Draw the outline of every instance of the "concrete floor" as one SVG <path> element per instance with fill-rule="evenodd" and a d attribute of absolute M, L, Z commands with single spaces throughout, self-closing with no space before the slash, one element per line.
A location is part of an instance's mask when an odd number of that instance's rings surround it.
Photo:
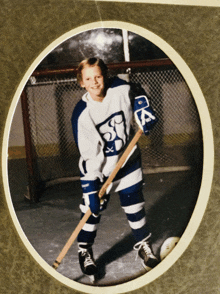
<path fill-rule="evenodd" d="M 81 199 L 81 191 L 79 181 L 65 183 L 49 187 L 43 193 L 39 203 L 29 203 L 23 200 L 27 182 L 25 171 L 25 163 L 12 160 L 9 165 L 9 177 L 11 196 L 18 219 L 23 230 L 32 245 L 43 259 L 51 266 L 62 249 L 68 239 L 79 222 L 80 214 L 79 206 Z M 177 172 L 156 173 L 145 175 L 145 179 L 144 194 L 146 202 L 146 206 L 147 218 L 151 227 L 153 239 L 153 249 L 155 254 L 159 257 L 160 247 L 164 240 L 170 236 L 181 236 L 185 229 L 188 223 L 196 203 L 200 187 L 201 173 L 196 170 L 189 170 Z M 133 279 L 145 273 L 136 252 L 132 249 L 135 241 L 131 233 L 125 214 L 121 208 L 117 194 L 113 194 L 107 208 L 103 213 L 95 244 L 93 248 L 95 257 L 99 270 L 96 284 L 102 286 L 119 284 Z M 83 284 L 91 284 L 90 280 L 82 274 L 78 262 L 77 245 L 75 241 L 62 261 L 57 271 L 66 277 Z M 15 177 L 13 176 L 19 165 L 20 173 Z"/>

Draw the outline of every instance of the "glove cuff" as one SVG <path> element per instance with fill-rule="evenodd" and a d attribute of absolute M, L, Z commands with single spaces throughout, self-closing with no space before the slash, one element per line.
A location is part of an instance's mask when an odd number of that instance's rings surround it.
<path fill-rule="evenodd" d="M 85 180 L 81 179 L 81 185 L 83 192 L 83 194 L 94 192 L 97 192 L 99 190 L 100 186 L 100 180 L 98 179 L 90 181 L 89 180 Z"/>
<path fill-rule="evenodd" d="M 142 109 L 146 107 L 147 107 L 151 106 L 149 104 L 148 98 L 144 95 L 139 96 L 135 97 L 134 109 L 134 113 L 135 112 Z"/>

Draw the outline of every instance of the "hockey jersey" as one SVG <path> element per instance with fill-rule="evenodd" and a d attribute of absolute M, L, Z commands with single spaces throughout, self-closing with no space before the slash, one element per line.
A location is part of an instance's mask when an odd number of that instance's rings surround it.
<path fill-rule="evenodd" d="M 81 176 L 85 180 L 94 180 L 99 178 L 102 182 L 104 178 L 109 176 L 133 136 L 132 123 L 133 114 L 132 101 L 132 97 L 129 84 L 123 80 L 115 78 L 106 91 L 106 95 L 102 102 L 94 101 L 88 92 L 84 94 L 82 98 L 77 104 L 72 115 L 72 125 L 74 138 L 80 153 L 79 167 Z M 142 175 L 139 149 L 135 146 L 126 162 L 114 181 L 116 192 L 142 180 Z M 120 182 L 123 177 L 124 181 Z"/>

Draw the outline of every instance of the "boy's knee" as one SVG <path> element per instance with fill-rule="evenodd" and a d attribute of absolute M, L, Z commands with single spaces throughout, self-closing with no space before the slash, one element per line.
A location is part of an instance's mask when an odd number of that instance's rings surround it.
<path fill-rule="evenodd" d="M 128 189 L 125 190 L 127 191 L 121 191 L 119 192 L 120 200 L 122 206 L 126 205 L 131 205 L 144 202 L 143 192 L 142 191 L 142 186 L 137 189 L 129 193 Z"/>

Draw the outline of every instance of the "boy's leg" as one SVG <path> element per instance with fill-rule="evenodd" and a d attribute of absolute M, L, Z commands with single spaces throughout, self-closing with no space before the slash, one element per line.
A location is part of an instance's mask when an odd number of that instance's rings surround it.
<path fill-rule="evenodd" d="M 96 215 L 92 214 L 87 221 L 78 235 L 77 239 L 78 245 L 79 261 L 82 272 L 87 275 L 95 275 L 97 271 L 97 269 L 93 256 L 92 246 L 94 243 L 97 231 L 97 227 L 100 221 L 101 215 L 102 214 Z M 82 218 L 88 209 L 88 206 L 85 204 L 84 197 L 80 206 L 81 212 L 82 212 L 81 217 Z M 101 211 L 102 211 L 107 207 L 107 203 L 109 198 L 109 194 L 105 198 L 107 199 L 104 204 L 104 205 L 100 206 Z"/>
<path fill-rule="evenodd" d="M 121 205 L 125 212 L 130 226 L 132 230 L 134 236 L 137 242 L 133 248 L 138 251 L 139 256 L 142 258 L 144 266 L 148 271 L 154 267 L 158 264 L 158 260 L 154 255 L 152 251 L 150 239 L 151 235 L 147 222 L 146 218 L 145 207 L 144 209 L 145 203 L 142 191 L 142 182 L 141 182 L 134 185 L 119 192 L 120 199 Z"/>
<path fill-rule="evenodd" d="M 129 224 L 132 230 L 134 236 L 137 242 L 141 241 L 145 238 L 150 234 L 150 230 L 147 223 L 146 218 L 145 207 L 145 203 L 142 191 L 142 182 L 137 183 L 137 184 L 123 190 L 119 192 L 121 206 L 126 214 Z"/>

